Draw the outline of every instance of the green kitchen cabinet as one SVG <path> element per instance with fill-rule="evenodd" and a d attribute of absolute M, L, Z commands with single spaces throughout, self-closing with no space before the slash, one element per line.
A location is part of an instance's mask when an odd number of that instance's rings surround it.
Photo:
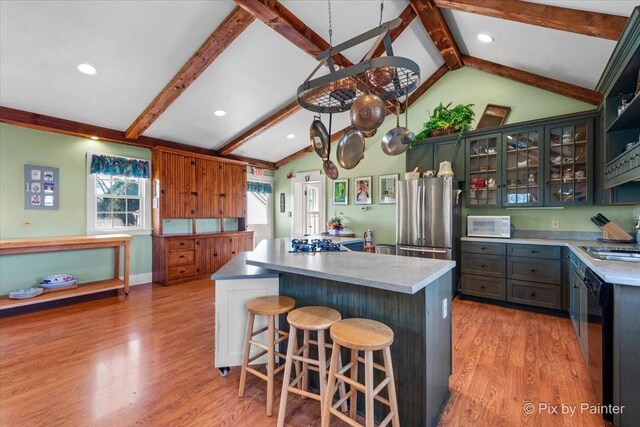
<path fill-rule="evenodd" d="M 593 130 L 594 122 L 592 118 L 573 121 L 568 121 L 545 125 L 545 206 L 564 206 L 593 205 L 594 199 L 593 184 L 594 180 L 593 153 Z"/>
<path fill-rule="evenodd" d="M 474 207 L 501 207 L 502 203 L 502 199 L 500 191 L 503 176 L 501 168 L 502 144 L 502 133 L 493 133 L 484 135 L 467 138 L 465 142 L 466 146 L 466 198 L 467 206 Z"/>
<path fill-rule="evenodd" d="M 502 207 L 530 207 L 543 205 L 544 181 L 542 180 L 544 160 L 543 127 L 533 127 L 531 128 L 516 129 L 503 133 L 503 140 L 504 144 L 501 169 L 503 174 L 502 197 Z"/>
<path fill-rule="evenodd" d="M 457 134 L 440 137 L 427 139 L 415 143 L 413 147 L 407 151 L 406 161 L 407 167 L 407 171 L 411 171 L 418 167 L 419 172 L 424 172 L 428 170 L 433 170 L 437 173 L 441 162 L 446 161 L 451 161 L 456 180 L 461 181 L 465 180 L 465 165 L 464 146 L 463 142 L 457 144 L 458 139 Z"/>

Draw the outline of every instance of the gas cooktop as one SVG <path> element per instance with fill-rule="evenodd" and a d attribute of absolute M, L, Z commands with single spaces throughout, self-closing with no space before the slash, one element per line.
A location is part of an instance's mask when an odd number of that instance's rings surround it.
<path fill-rule="evenodd" d="M 297 252 L 337 252 L 346 251 L 342 249 L 340 244 L 333 243 L 331 239 L 314 239 L 310 240 L 306 239 L 293 239 L 291 243 L 291 248 L 290 253 Z"/>

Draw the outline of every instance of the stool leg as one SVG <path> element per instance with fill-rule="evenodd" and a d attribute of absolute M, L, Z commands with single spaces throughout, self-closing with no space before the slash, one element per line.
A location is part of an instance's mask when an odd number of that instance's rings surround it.
<path fill-rule="evenodd" d="M 246 370 L 248 363 L 251 346 L 250 341 L 252 338 L 253 329 L 255 317 L 254 313 L 249 313 L 247 323 L 247 327 L 243 360 L 241 371 L 239 391 L 238 395 L 241 399 L 244 394 L 245 385 L 246 381 Z"/>
<path fill-rule="evenodd" d="M 325 330 L 318 330 L 317 333 L 318 350 L 319 372 L 320 394 L 321 412 L 322 414 L 323 402 L 326 392 L 327 379 L 326 361 Z"/>
<path fill-rule="evenodd" d="M 373 390 L 374 392 L 373 375 L 373 351 L 364 351 L 364 358 L 365 362 L 364 366 L 365 374 L 365 386 L 366 388 L 365 399 L 366 427 L 374 427 L 374 397 Z"/>
<path fill-rule="evenodd" d="M 351 379 L 354 383 L 358 383 L 358 351 L 352 348 L 351 353 L 351 360 L 352 366 L 350 371 L 350 375 Z M 357 389 L 351 384 L 350 389 L 352 393 L 350 397 L 350 404 L 349 402 L 350 410 L 350 418 L 354 421 L 356 417 L 357 403 Z"/>
<path fill-rule="evenodd" d="M 267 416 L 272 416 L 273 406 L 274 379 L 275 361 L 275 316 L 271 315 L 268 318 L 267 342 L 268 352 L 267 379 Z"/>
<path fill-rule="evenodd" d="M 389 409 L 395 413 L 392 419 L 392 427 L 400 427 L 399 416 L 396 391 L 395 384 L 390 347 L 388 347 L 383 350 L 383 354 L 386 376 L 390 378 L 390 382 L 387 387 L 388 387 L 388 395 L 391 407 Z"/>
<path fill-rule="evenodd" d="M 303 371 L 302 386 L 301 390 L 308 391 L 309 370 L 308 368 L 309 364 L 303 361 L 302 366 Z M 308 360 L 309 356 L 309 348 L 310 330 L 303 330 L 303 345 L 305 348 L 303 351 L 303 357 Z M 302 399 L 306 399 L 306 396 L 302 396 Z"/>
<path fill-rule="evenodd" d="M 284 373 L 282 388 L 280 399 L 279 412 L 278 416 L 277 427 L 283 427 L 285 419 L 287 403 L 288 389 L 290 382 L 291 370 L 293 361 L 292 356 L 295 351 L 296 345 L 295 341 L 297 340 L 296 328 L 294 326 L 290 326 Z"/>
<path fill-rule="evenodd" d="M 340 351 L 340 346 L 334 342 L 332 352 L 330 367 L 328 376 L 327 389 L 324 398 L 324 403 L 322 406 L 321 427 L 329 427 L 330 415 L 330 411 L 333 401 L 333 395 L 335 391 L 335 385 L 336 379 L 335 377 L 337 370 L 338 355 Z"/>
<path fill-rule="evenodd" d="M 344 382 L 340 382 L 339 387 L 339 394 L 340 398 L 344 397 L 346 393 L 346 389 L 345 384 Z M 346 413 L 349 409 L 347 401 L 348 401 L 348 399 L 344 401 L 343 402 L 341 406 L 341 411 Z M 342 356 L 340 351 L 338 355 L 338 370 L 343 368 Z"/>

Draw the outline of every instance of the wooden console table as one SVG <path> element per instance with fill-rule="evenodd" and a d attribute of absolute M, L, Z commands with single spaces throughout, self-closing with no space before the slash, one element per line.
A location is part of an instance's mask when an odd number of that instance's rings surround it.
<path fill-rule="evenodd" d="M 0 240 L 0 255 L 35 253 L 113 247 L 115 252 L 114 271 L 114 277 L 110 279 L 81 284 L 77 288 L 42 294 L 36 297 L 27 299 L 11 299 L 7 296 L 0 297 L 0 310 L 36 304 L 117 289 L 123 289 L 125 294 L 129 294 L 129 273 L 130 267 L 129 263 L 130 245 L 133 236 L 125 234 L 111 234 L 107 235 L 71 236 L 25 239 L 14 239 Z M 123 280 L 119 279 L 120 267 L 120 247 L 124 246 L 124 269 Z"/>

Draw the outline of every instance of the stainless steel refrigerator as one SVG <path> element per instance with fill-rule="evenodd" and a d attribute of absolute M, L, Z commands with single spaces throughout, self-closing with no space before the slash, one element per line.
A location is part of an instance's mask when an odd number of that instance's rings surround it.
<path fill-rule="evenodd" d="M 396 213 L 397 220 L 396 227 L 396 237 L 397 255 L 453 260 L 458 260 L 461 220 L 461 192 L 458 188 L 458 183 L 451 177 L 441 177 L 398 181 Z M 456 289 L 457 277 L 457 268 L 454 277 L 454 294 Z"/>

